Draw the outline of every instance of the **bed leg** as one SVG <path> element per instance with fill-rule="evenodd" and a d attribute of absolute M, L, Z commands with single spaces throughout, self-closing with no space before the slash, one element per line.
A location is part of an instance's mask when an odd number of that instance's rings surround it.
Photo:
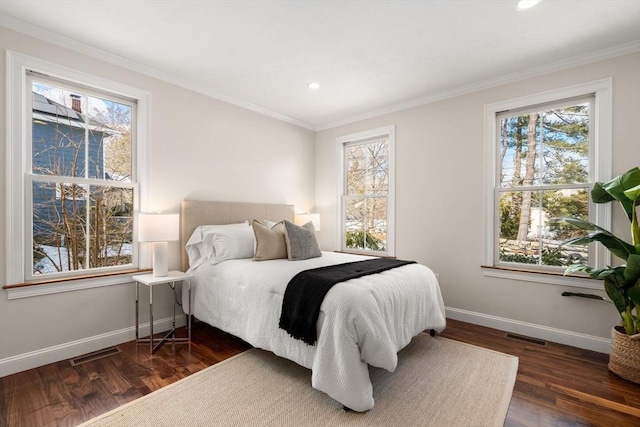
<path fill-rule="evenodd" d="M 429 333 L 431 337 L 434 337 L 436 335 L 436 331 L 434 329 L 430 329 Z"/>

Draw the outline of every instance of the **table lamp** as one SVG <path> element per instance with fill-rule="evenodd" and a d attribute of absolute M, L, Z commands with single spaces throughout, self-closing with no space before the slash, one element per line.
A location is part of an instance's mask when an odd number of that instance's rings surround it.
<path fill-rule="evenodd" d="M 302 214 L 295 214 L 295 224 L 302 226 L 310 221 L 312 222 L 314 227 L 315 231 L 320 231 L 320 213 L 306 213 Z"/>
<path fill-rule="evenodd" d="M 168 241 L 174 241 L 179 239 L 179 214 L 153 213 L 139 213 L 139 241 L 144 242 L 152 242 L 153 246 L 153 276 L 161 277 L 168 275 L 168 258 L 167 253 L 168 245 Z"/>

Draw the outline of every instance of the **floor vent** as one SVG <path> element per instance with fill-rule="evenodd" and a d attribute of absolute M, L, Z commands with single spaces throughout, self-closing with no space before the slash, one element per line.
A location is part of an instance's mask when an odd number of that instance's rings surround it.
<path fill-rule="evenodd" d="M 511 333 L 507 333 L 505 334 L 506 338 L 522 341 L 546 347 L 547 343 L 546 341 L 530 337 L 515 334 Z"/>
<path fill-rule="evenodd" d="M 71 365 L 74 366 L 96 360 L 110 356 L 121 352 L 120 347 L 110 347 L 105 349 L 90 353 L 71 359 L 70 360 Z"/>

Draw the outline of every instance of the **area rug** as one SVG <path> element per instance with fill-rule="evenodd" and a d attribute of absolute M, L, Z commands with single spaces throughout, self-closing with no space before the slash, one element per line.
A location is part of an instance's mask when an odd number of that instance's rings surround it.
<path fill-rule="evenodd" d="M 217 364 L 82 424 L 83 427 L 154 426 L 364 426 L 499 426 L 504 424 L 516 377 L 518 362 L 516 357 L 440 337 L 433 338 L 426 334 L 419 334 L 399 355 L 399 363 L 394 373 L 375 368 L 370 369 L 375 401 L 374 408 L 364 413 L 346 412 L 338 402 L 311 387 L 311 371 L 260 349 L 253 349 Z"/>

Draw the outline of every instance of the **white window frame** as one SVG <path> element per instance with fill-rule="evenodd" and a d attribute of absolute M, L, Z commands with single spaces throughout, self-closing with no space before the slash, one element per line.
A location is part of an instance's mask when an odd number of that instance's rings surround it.
<path fill-rule="evenodd" d="M 502 112 L 532 107 L 539 104 L 546 104 L 565 99 L 594 95 L 592 116 L 596 119 L 590 124 L 589 183 L 608 181 L 611 177 L 612 149 L 612 79 L 603 79 L 554 90 L 486 105 L 484 111 L 485 132 L 484 136 L 485 194 L 484 220 L 485 228 L 484 265 L 483 274 L 486 276 L 595 289 L 601 289 L 601 284 L 589 279 L 566 277 L 559 275 L 542 274 L 542 269 L 532 269 L 528 271 L 515 271 L 495 269 L 490 268 L 500 265 L 497 256 L 497 233 L 499 222 L 496 214 L 497 210 L 498 160 L 498 146 L 497 142 L 498 132 L 496 116 Z M 611 229 L 611 204 L 594 204 L 589 197 L 590 220 L 604 228 Z M 594 245 L 591 250 L 595 265 L 604 266 L 610 262 L 610 254 L 599 245 Z"/>
<path fill-rule="evenodd" d="M 6 57 L 6 218 L 6 283 L 10 285 L 24 283 L 27 277 L 27 250 L 31 249 L 30 232 L 26 229 L 29 222 L 25 220 L 26 215 L 31 215 L 31 210 L 26 207 L 26 173 L 30 173 L 30 163 L 27 139 L 30 133 L 27 127 L 31 117 L 27 107 L 31 98 L 31 87 L 27 85 L 27 72 L 30 71 L 116 95 L 135 100 L 137 104 L 137 141 L 132 158 L 137 172 L 138 197 L 134 206 L 134 215 L 149 205 L 149 166 L 148 151 L 150 107 L 150 94 L 146 91 L 16 52 L 7 50 Z M 78 278 L 77 273 L 64 276 L 61 280 L 56 278 L 56 283 L 36 284 L 8 289 L 9 299 L 62 292 L 131 282 L 131 274 L 127 274 L 97 278 Z M 138 259 L 134 261 L 134 268 L 138 267 L 139 260 L 148 258 L 146 247 L 137 251 Z M 91 276 L 93 271 L 83 271 L 84 275 Z M 134 225 L 134 237 L 138 233 Z"/>
<path fill-rule="evenodd" d="M 395 125 L 391 125 L 344 136 L 338 137 L 336 142 L 338 165 L 338 188 L 337 193 L 338 197 L 337 226 L 337 240 L 341 251 L 371 255 L 395 256 Z M 352 248 L 346 248 L 345 235 L 345 217 L 344 213 L 345 209 L 346 174 L 345 151 L 345 147 L 349 144 L 369 140 L 375 138 L 387 138 L 388 142 L 389 162 L 389 187 L 387 197 L 387 232 L 386 251 L 382 252 L 378 251 L 359 251 Z"/>

